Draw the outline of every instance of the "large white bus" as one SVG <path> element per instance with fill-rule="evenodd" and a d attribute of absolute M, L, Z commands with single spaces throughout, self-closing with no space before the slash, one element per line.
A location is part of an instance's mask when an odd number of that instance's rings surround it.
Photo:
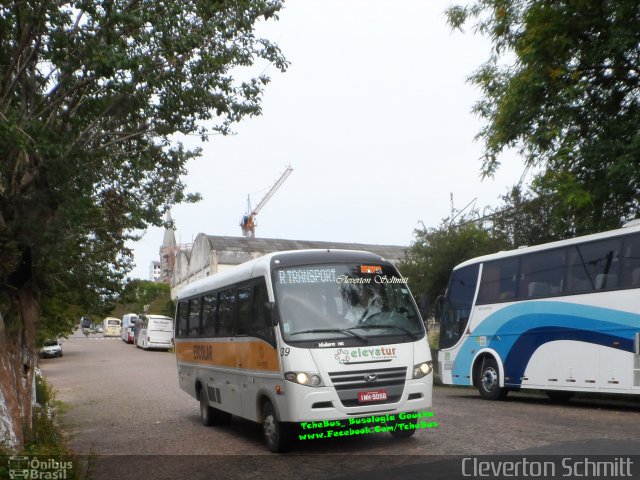
<path fill-rule="evenodd" d="M 135 334 L 136 338 L 135 343 L 136 347 L 146 350 L 151 349 L 161 349 L 168 350 L 173 347 L 174 323 L 172 318 L 162 315 L 145 314 L 139 316 L 135 324 L 136 331 Z"/>
<path fill-rule="evenodd" d="M 133 344 L 135 341 L 135 335 L 136 323 L 138 320 L 138 315 L 131 313 L 123 315 L 122 319 L 121 328 L 121 339 L 127 343 Z"/>
<path fill-rule="evenodd" d="M 268 254 L 229 270 L 195 282 L 185 287 L 179 295 L 176 318 L 176 352 L 180 387 L 199 401 L 202 420 L 205 425 L 226 423 L 236 415 L 262 424 L 266 443 L 271 451 L 278 452 L 288 448 L 300 422 L 334 422 L 329 425 L 350 425 L 348 420 L 378 414 L 389 420 L 402 411 L 424 413 L 432 404 L 432 364 L 424 326 L 406 283 L 393 265 L 373 253 L 339 250 L 306 250 Z M 414 429 L 399 429 L 397 424 L 384 429 L 396 437 L 412 435 Z"/>
<path fill-rule="evenodd" d="M 121 320 L 117 318 L 113 317 L 108 317 L 103 320 L 103 337 L 117 337 L 121 335 Z"/>
<path fill-rule="evenodd" d="M 444 384 L 476 386 L 485 399 L 499 399 L 513 389 L 545 389 L 552 400 L 567 400 L 576 392 L 602 392 L 640 394 L 640 227 L 635 226 L 476 258 L 460 264 L 453 270 L 444 302 L 440 330 L 439 370 Z"/>

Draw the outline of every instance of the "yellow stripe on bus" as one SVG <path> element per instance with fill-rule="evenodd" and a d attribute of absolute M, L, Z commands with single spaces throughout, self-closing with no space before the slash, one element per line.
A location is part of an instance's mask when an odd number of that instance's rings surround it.
<path fill-rule="evenodd" d="M 274 347 L 263 341 L 239 342 L 194 342 L 176 342 L 176 354 L 178 361 L 192 363 L 221 366 L 253 370 L 274 371 L 279 371 L 277 351 Z"/>

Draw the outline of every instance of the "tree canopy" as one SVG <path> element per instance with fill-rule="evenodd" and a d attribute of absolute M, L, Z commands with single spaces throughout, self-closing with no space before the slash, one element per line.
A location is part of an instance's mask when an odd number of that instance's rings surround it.
<path fill-rule="evenodd" d="M 414 230 L 414 240 L 408 250 L 405 261 L 400 267 L 401 271 L 409 280 L 410 287 L 414 295 L 419 297 L 426 295 L 432 308 L 438 296 L 444 294 L 453 268 L 460 263 L 471 258 L 499 251 L 510 246 L 506 237 L 503 233 L 484 224 L 480 218 L 478 212 L 473 210 L 465 214 L 452 209 L 452 214 L 443 220 L 437 228 L 423 228 Z"/>
<path fill-rule="evenodd" d="M 20 371 L 20 347 L 33 351 L 36 326 L 63 332 L 73 326 L 68 307 L 95 312 L 110 301 L 131 267 L 131 253 L 124 245 L 138 229 L 161 224 L 164 211 L 173 203 L 198 199 L 196 194 L 186 194 L 182 180 L 188 160 L 198 155 L 200 150 L 184 148 L 176 135 L 193 135 L 204 140 L 211 134 L 229 134 L 234 123 L 260 112 L 261 95 L 270 78 L 260 73 L 268 63 L 283 72 L 288 64 L 276 45 L 254 34 L 256 24 L 276 17 L 283 4 L 280 0 L 188 0 L 177 2 L 138 0 L 96 0 L 60 1 L 44 0 L 40 2 L 14 1 L 0 5 L 0 228 L 0 349 L 9 356 L 7 364 Z M 0 385 L 0 394 L 9 395 L 9 385 Z"/>
<path fill-rule="evenodd" d="M 557 221 L 563 222 L 562 235 L 567 236 L 614 228 L 640 212 L 640 3 L 636 0 L 583 0 L 569 1 L 547 0 L 476 0 L 465 6 L 454 6 L 448 10 L 448 22 L 456 29 L 469 24 L 491 39 L 493 46 L 490 58 L 470 78 L 481 89 L 483 96 L 473 109 L 487 123 L 477 136 L 484 142 L 483 175 L 492 175 L 499 166 L 499 156 L 506 148 L 517 148 L 529 166 L 539 167 L 533 191 L 545 197 Z"/>

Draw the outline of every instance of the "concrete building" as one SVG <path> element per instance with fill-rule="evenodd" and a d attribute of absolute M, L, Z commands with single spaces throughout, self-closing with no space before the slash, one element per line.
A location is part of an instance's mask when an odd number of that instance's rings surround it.
<path fill-rule="evenodd" d="M 153 282 L 159 282 L 161 277 L 161 266 L 159 261 L 153 261 L 150 263 L 149 272 L 149 280 Z"/>
<path fill-rule="evenodd" d="M 182 288 L 193 281 L 228 269 L 247 261 L 269 253 L 288 250 L 315 249 L 339 249 L 371 251 L 384 257 L 393 263 L 398 263 L 403 260 L 407 247 L 399 246 L 313 241 L 221 236 L 216 236 L 200 233 L 195 239 L 193 244 L 177 246 L 173 229 L 168 228 L 165 232 L 163 245 L 160 249 L 163 278 L 168 278 L 171 286 L 171 294 L 174 299 Z M 174 252 L 173 259 L 170 255 Z"/>

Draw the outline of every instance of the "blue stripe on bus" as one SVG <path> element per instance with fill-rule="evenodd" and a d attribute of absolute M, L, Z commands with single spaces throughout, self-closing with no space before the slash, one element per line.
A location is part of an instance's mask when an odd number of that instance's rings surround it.
<path fill-rule="evenodd" d="M 505 365 L 506 377 L 510 377 L 510 384 L 519 385 L 527 365 L 535 350 L 544 344 L 552 341 L 565 340 L 581 341 L 610 347 L 625 351 L 633 352 L 633 340 L 635 332 L 640 331 L 640 315 L 607 308 L 573 304 L 564 302 L 524 302 L 508 306 L 489 316 L 473 331 L 471 336 L 465 340 L 456 357 L 452 373 L 454 384 L 471 385 L 469 373 L 475 352 L 480 348 L 479 337 L 486 337 L 486 346 L 496 351 Z M 613 342 L 619 342 L 614 347 Z"/>

